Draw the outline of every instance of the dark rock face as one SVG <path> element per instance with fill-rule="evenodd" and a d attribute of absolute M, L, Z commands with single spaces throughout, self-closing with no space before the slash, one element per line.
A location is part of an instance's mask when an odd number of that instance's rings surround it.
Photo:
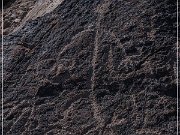
<path fill-rule="evenodd" d="M 4 0 L 3 3 L 3 5 L 5 8 L 10 6 L 14 1 L 15 3 L 15 0 Z M 2 9 L 2 1 L 0 4 L 0 5 Z"/>
<path fill-rule="evenodd" d="M 27 22 L 23 28 L 5 37 L 4 42 L 4 104 L 4 134 L 11 135 L 18 135 L 22 134 L 33 135 L 51 135 L 55 134 L 60 135 L 176 135 L 176 104 L 177 100 L 176 95 L 176 8 L 176 0 L 135 0 L 131 1 L 127 0 L 66 0 L 54 10 L 54 11 L 34 20 Z"/>

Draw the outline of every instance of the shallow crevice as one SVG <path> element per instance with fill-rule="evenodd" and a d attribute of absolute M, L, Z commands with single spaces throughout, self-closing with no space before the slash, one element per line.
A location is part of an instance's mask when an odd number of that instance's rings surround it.
<path fill-rule="evenodd" d="M 43 86 L 39 87 L 38 91 L 36 95 L 36 96 L 43 97 L 47 97 L 58 96 L 59 95 L 59 91 L 60 92 L 63 90 L 62 85 L 59 84 L 57 85 L 49 83 L 47 84 L 46 84 Z"/>

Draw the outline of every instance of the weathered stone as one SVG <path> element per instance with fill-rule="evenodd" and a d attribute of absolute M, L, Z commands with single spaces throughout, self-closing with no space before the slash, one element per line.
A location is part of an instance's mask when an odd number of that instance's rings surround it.
<path fill-rule="evenodd" d="M 176 120 L 177 120 L 176 62 L 176 0 L 146 0 L 142 1 L 138 0 L 65 0 L 51 12 L 44 15 L 33 20 L 28 20 L 23 27 L 8 35 L 4 39 L 4 128 L 4 134 L 11 135 L 21 134 L 34 135 L 54 134 L 61 135 L 175 135 L 177 126 Z"/>

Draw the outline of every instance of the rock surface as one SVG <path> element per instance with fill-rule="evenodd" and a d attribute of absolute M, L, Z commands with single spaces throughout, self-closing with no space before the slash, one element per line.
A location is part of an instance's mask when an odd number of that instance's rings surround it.
<path fill-rule="evenodd" d="M 3 14 L 3 24 L 4 22 L 3 33 L 5 35 L 7 35 L 12 32 L 15 28 L 19 26 L 24 17 L 26 17 L 26 14 L 32 9 L 34 5 L 37 0 L 3 0 L 4 7 Z M 1 9 L 0 14 L 2 17 L 2 11 Z M 0 23 L 2 23 L 2 19 L 1 18 Z M 1 25 L 0 27 L 2 27 Z"/>
<path fill-rule="evenodd" d="M 117 135 L 176 135 L 176 126 L 177 114 L 176 108 L 177 104 L 176 79 L 176 1 L 174 0 L 110 0 L 63 0 L 53 11 L 35 19 L 27 21 L 23 27 L 4 37 L 4 134 L 9 135 Z"/>
<path fill-rule="evenodd" d="M 61 4 L 63 0 L 25 0 L 7 0 L 5 1 L 4 2 L 4 11 L 3 9 L 4 15 L 3 13 L 4 18 L 3 23 L 4 21 L 4 30 L 3 34 L 5 35 L 9 35 L 8 34 L 16 31 L 24 26 L 27 21 L 37 19 L 35 18 L 40 17 L 54 10 L 57 6 Z M 0 13 L 2 16 L 2 10 Z M 0 21 L 2 21 L 1 19 Z"/>

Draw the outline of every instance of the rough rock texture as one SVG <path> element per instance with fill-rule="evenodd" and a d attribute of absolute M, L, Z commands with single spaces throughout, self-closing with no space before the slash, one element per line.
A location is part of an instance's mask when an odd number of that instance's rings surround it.
<path fill-rule="evenodd" d="M 38 17 L 40 17 L 52 11 L 60 4 L 61 4 L 63 0 L 36 0 L 36 3 L 35 3 L 33 8 L 27 13 L 26 17 L 23 18 L 21 22 L 19 27 L 15 28 L 14 31 L 16 31 L 24 26 L 27 21 L 29 20 L 33 20 L 37 18 Z"/>
<path fill-rule="evenodd" d="M 4 8 L 3 13 L 4 11 L 3 16 L 4 27 L 3 34 L 6 35 L 10 33 L 18 26 L 19 26 L 19 25 L 28 12 L 32 9 L 34 5 L 37 0 L 3 0 Z M 2 11 L 1 9 L 0 14 L 2 17 Z M 0 23 L 2 23 L 2 19 L 0 19 Z"/>
<path fill-rule="evenodd" d="M 176 135 L 176 127 L 177 114 L 176 107 L 176 47 L 176 0 L 68 0 L 64 0 L 57 8 L 50 13 L 36 19 L 27 22 L 24 27 L 13 33 L 5 37 L 4 42 L 4 130 L 4 134 L 9 135 L 112 135 Z"/>
<path fill-rule="evenodd" d="M 37 19 L 35 18 L 40 17 L 50 12 L 56 8 L 63 0 L 5 0 L 4 3 L 4 11 L 3 9 L 4 15 L 3 13 L 4 19 L 3 18 L 4 25 L 4 29 L 3 33 L 4 35 L 8 35 L 8 34 L 16 31 L 24 26 L 27 21 Z M 2 15 L 2 11 L 0 11 L 0 15 Z M 2 21 L 1 19 L 0 22 Z"/>

